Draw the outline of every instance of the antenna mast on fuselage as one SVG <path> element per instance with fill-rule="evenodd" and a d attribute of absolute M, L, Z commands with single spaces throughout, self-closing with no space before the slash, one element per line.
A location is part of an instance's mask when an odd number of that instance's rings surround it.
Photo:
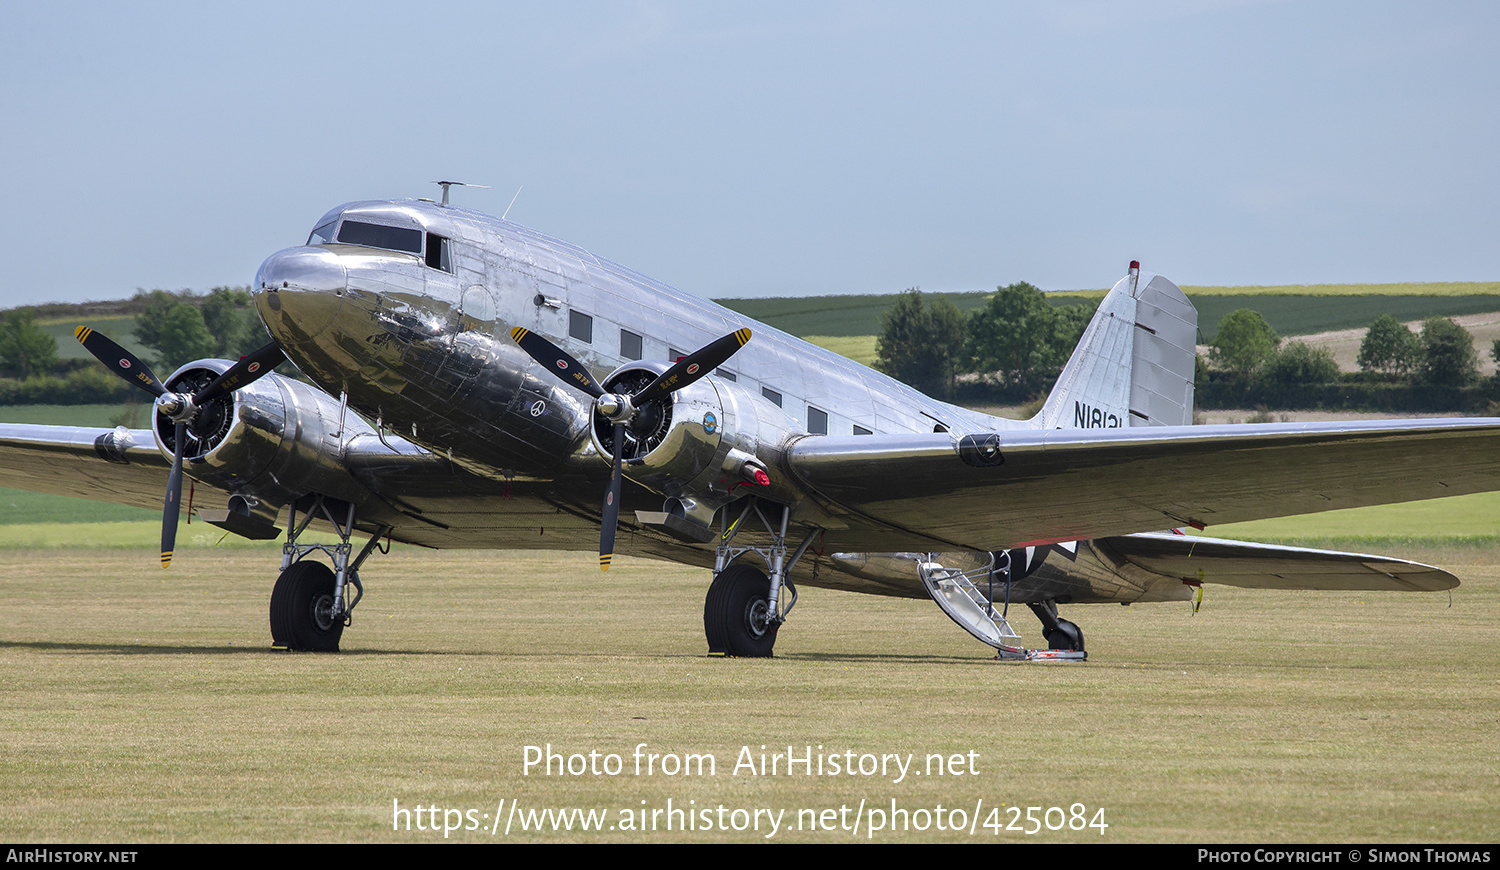
<path fill-rule="evenodd" d="M 449 206 L 449 192 L 451 186 L 465 186 L 483 189 L 491 189 L 489 186 L 458 181 L 436 181 L 432 182 L 438 185 L 442 188 L 442 195 L 441 206 Z"/>

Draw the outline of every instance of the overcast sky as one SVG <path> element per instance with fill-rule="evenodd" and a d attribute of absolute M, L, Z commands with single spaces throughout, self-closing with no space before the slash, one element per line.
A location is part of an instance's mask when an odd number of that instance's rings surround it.
<path fill-rule="evenodd" d="M 431 179 L 452 178 L 494 186 L 455 192 L 456 203 L 500 215 L 522 184 L 510 218 L 707 297 L 981 289 L 1024 279 L 1050 290 L 1110 286 L 1132 257 L 1183 284 L 1500 280 L 1500 4 L 1199 2 L 925 3 L 277 3 L 252 3 L 7 3 L 0 35 L 0 166 L 9 207 L 0 216 L 0 308 L 39 301 L 119 298 L 141 288 L 247 284 L 268 253 L 299 243 L 326 209 L 354 199 L 436 196 Z"/>

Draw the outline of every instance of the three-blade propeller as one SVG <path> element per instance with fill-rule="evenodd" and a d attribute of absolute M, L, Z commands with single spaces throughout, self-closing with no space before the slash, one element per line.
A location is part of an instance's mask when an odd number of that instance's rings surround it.
<path fill-rule="evenodd" d="M 244 357 L 198 392 L 190 394 L 169 391 L 146 364 L 111 339 L 87 327 L 79 326 L 74 333 L 85 349 L 116 374 L 154 397 L 157 411 L 174 421 L 173 459 L 164 506 L 161 545 L 161 564 L 165 569 L 171 562 L 180 512 L 183 454 L 187 430 L 206 403 L 247 385 L 268 373 L 285 360 L 285 356 L 273 342 Z"/>
<path fill-rule="evenodd" d="M 683 357 L 641 389 L 633 393 L 610 393 L 597 383 L 581 363 L 547 339 L 522 327 L 515 327 L 510 334 L 528 355 L 554 375 L 589 395 L 595 401 L 595 409 L 613 425 L 613 466 L 611 480 L 604 500 L 599 554 L 601 570 L 608 570 L 613 554 L 619 511 L 625 431 L 643 408 L 695 382 L 722 364 L 751 339 L 751 332 L 748 328 L 726 335 Z"/>

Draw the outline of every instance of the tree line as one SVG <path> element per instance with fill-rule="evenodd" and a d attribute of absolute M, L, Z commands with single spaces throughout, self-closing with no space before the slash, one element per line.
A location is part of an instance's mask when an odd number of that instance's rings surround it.
<path fill-rule="evenodd" d="M 998 288 L 986 305 L 966 315 L 944 297 L 924 297 L 918 288 L 904 291 L 883 318 L 881 334 L 877 338 L 877 369 L 939 399 L 950 397 L 960 376 L 992 385 L 1001 394 L 1024 398 L 1050 387 L 1074 349 L 1097 308 L 1097 301 L 1052 305 L 1040 289 L 1024 281 Z"/>
<path fill-rule="evenodd" d="M 264 344 L 268 337 L 251 304 L 249 287 L 215 287 L 202 296 L 191 291 L 138 290 L 128 304 L 140 311 L 135 318 L 133 333 L 136 340 L 148 350 L 146 361 L 163 376 L 189 360 L 208 357 L 236 358 Z M 104 403 L 133 398 L 135 391 L 90 358 L 60 359 L 56 338 L 36 323 L 36 309 L 24 307 L 0 312 L 0 404 L 61 404 Z"/>
<path fill-rule="evenodd" d="M 1416 333 L 1388 313 L 1380 315 L 1368 328 L 1358 355 L 1359 372 L 1343 372 L 1329 350 L 1298 340 L 1284 341 L 1258 311 L 1242 308 L 1223 316 L 1206 355 L 1198 356 L 1195 379 L 1199 407 L 1317 407 L 1395 411 L 1487 410 L 1490 402 L 1500 401 L 1500 377 L 1480 381 L 1472 334 L 1448 317 L 1430 317 Z M 877 368 L 933 396 L 1021 402 L 1048 391 L 1075 348 L 1097 304 L 1051 305 L 1038 287 L 1022 282 L 999 288 L 984 307 L 966 316 L 943 297 L 925 297 L 916 289 L 904 292 L 885 316 L 877 343 Z M 1490 353 L 1500 361 L 1499 340 Z"/>
<path fill-rule="evenodd" d="M 1478 381 L 1478 360 L 1471 333 L 1448 317 L 1431 317 L 1424 321 L 1419 335 L 1389 314 L 1382 314 L 1371 324 L 1362 340 L 1357 361 L 1367 380 L 1416 384 L 1438 387 L 1466 387 Z M 1214 369 L 1235 378 L 1287 385 L 1333 383 L 1343 376 L 1329 349 L 1313 347 L 1301 341 L 1283 342 L 1263 316 L 1251 309 L 1240 309 L 1225 315 L 1210 346 L 1209 363 Z M 1500 353 L 1499 341 L 1491 353 Z"/>

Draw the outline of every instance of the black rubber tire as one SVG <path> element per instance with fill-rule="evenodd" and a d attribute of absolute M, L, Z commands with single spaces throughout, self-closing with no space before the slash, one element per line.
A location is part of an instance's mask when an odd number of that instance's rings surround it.
<path fill-rule="evenodd" d="M 1043 632 L 1052 650 L 1071 650 L 1081 652 L 1085 651 L 1083 632 L 1076 624 L 1064 619 L 1057 619 L 1057 630 Z"/>
<path fill-rule="evenodd" d="M 323 563 L 309 560 L 295 563 L 282 573 L 275 584 L 270 602 L 270 623 L 274 646 L 291 650 L 315 652 L 337 652 L 345 620 L 321 618 L 316 614 L 320 608 L 326 613 L 331 607 L 336 581 L 334 572 Z"/>
<path fill-rule="evenodd" d="M 706 596 L 704 611 L 704 627 L 711 654 L 745 657 L 771 657 L 779 625 L 764 623 L 768 608 L 770 586 L 768 576 L 751 565 L 737 564 L 727 568 L 714 579 Z"/>

